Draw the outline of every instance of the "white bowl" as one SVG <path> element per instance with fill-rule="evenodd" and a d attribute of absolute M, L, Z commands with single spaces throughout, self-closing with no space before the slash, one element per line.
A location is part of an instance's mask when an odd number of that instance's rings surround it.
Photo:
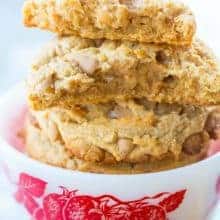
<path fill-rule="evenodd" d="M 15 196 L 18 205 L 23 205 L 29 213 L 34 219 L 41 220 L 45 219 L 52 220 L 100 220 L 104 219 L 113 220 L 204 220 L 217 200 L 217 181 L 220 185 L 220 153 L 195 164 L 180 168 L 156 173 L 129 175 L 112 175 L 85 173 L 76 171 L 67 170 L 50 166 L 39 162 L 32 159 L 17 150 L 7 142 L 8 128 L 8 124 L 21 112 L 25 105 L 25 93 L 23 83 L 14 88 L 0 100 L 0 145 L 0 154 L 1 164 L 4 168 L 7 177 L 14 188 Z M 12 133 L 14 128 L 10 128 Z"/>

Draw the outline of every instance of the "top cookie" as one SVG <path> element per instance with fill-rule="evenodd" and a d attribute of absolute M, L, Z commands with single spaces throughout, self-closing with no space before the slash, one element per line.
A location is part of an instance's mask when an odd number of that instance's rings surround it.
<path fill-rule="evenodd" d="M 126 40 L 153 43 L 186 44 L 190 44 L 194 35 L 196 28 L 195 19 L 190 9 L 183 4 L 174 1 L 160 0 L 88 0 L 90 1 L 82 0 L 26 0 L 23 11 L 24 21 L 24 25 L 32 27 L 37 27 L 55 32 L 61 35 L 76 35 L 87 38 L 94 39 Z"/>
<path fill-rule="evenodd" d="M 220 104 L 220 69 L 218 61 L 209 49 L 200 40 L 195 40 L 191 46 L 176 46 L 138 43 L 127 41 L 109 41 L 111 40 L 98 41 L 90 40 L 72 36 L 73 37 L 66 37 L 58 38 L 42 50 L 42 54 L 36 59 L 32 66 L 32 69 L 27 81 L 28 87 L 28 97 L 30 106 L 34 109 L 44 109 L 53 106 L 61 106 L 65 108 L 72 108 L 75 104 L 90 103 L 102 103 L 117 99 L 145 97 L 150 101 L 162 103 L 171 103 L 197 105 L 209 105 Z"/>

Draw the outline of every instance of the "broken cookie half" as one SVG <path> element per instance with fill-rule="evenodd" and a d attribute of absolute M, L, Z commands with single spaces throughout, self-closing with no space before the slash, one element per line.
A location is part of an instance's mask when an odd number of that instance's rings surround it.
<path fill-rule="evenodd" d="M 104 0 L 91 0 L 87 1 L 81 0 L 26 0 L 23 11 L 23 16 L 24 24 L 29 27 L 37 27 L 57 33 L 60 35 L 77 35 L 85 38 L 96 39 L 127 40 L 139 42 L 156 43 L 165 43 L 179 45 L 187 45 L 191 44 L 196 28 L 196 24 L 195 19 L 190 9 L 186 6 L 176 1 L 152 0 L 112 0 L 108 1 Z"/>
<path fill-rule="evenodd" d="M 75 104 L 84 103 L 84 104 L 106 102 L 116 99 L 133 98 L 137 98 L 144 97 L 153 102 L 198 105 L 213 105 L 220 104 L 220 69 L 218 61 L 212 53 L 210 49 L 199 40 L 195 40 L 191 46 L 177 46 L 136 43 L 125 41 L 111 41 L 107 40 L 101 41 L 72 37 L 59 38 L 50 43 L 47 47 L 42 50 L 42 54 L 33 63 L 31 72 L 28 81 L 28 98 L 30 105 L 33 109 L 43 109 L 54 106 L 60 106 L 71 109 Z"/>

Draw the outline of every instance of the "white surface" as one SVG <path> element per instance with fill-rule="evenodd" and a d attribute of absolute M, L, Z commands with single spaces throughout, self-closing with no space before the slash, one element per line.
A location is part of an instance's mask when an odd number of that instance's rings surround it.
<path fill-rule="evenodd" d="M 23 28 L 21 22 L 20 10 L 23 0 L 8 0 L 6 1 L 1 1 L 0 12 L 0 28 L 1 26 L 0 45 L 0 93 L 14 84 L 25 76 L 31 59 L 40 45 L 51 36 L 47 33 L 36 30 L 27 30 Z M 198 32 L 199 37 L 207 42 L 215 51 L 217 55 L 220 55 L 220 11 L 219 13 L 220 4 L 219 0 L 211 0 L 207 1 L 195 0 L 185 0 L 194 10 L 197 17 L 199 31 Z M 9 220 L 17 219 L 22 220 L 28 219 L 22 215 L 21 209 L 16 209 L 13 200 L 9 198 L 10 189 L 7 189 L 7 185 L 0 173 L 0 219 Z M 216 216 L 215 220 L 219 220 L 220 216 Z"/>
<path fill-rule="evenodd" d="M 0 219 L 3 220 L 26 220 L 31 219 L 27 217 L 29 216 L 24 216 L 24 209 L 22 206 L 20 207 L 17 206 L 11 195 L 13 194 L 13 193 L 12 189 L 8 186 L 8 182 L 7 181 L 1 173 L 0 175 L 1 182 L 0 197 Z"/>

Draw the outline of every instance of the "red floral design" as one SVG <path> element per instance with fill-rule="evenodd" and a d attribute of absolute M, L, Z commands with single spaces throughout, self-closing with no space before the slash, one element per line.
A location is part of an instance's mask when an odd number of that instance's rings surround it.
<path fill-rule="evenodd" d="M 75 191 L 70 191 L 63 187 L 61 187 L 61 193 L 51 193 L 44 196 L 47 184 L 47 183 L 40 179 L 36 178 L 24 173 L 21 173 L 19 178 L 18 189 L 15 195 L 16 201 L 23 204 L 31 216 L 36 220 L 168 220 L 168 212 L 172 212 L 178 208 L 182 202 L 185 196 L 186 190 L 182 190 L 174 193 L 169 193 L 167 192 L 158 194 L 152 197 L 147 196 L 138 200 L 130 201 L 123 201 L 111 195 L 104 195 L 97 197 L 86 195 L 80 195 Z"/>

